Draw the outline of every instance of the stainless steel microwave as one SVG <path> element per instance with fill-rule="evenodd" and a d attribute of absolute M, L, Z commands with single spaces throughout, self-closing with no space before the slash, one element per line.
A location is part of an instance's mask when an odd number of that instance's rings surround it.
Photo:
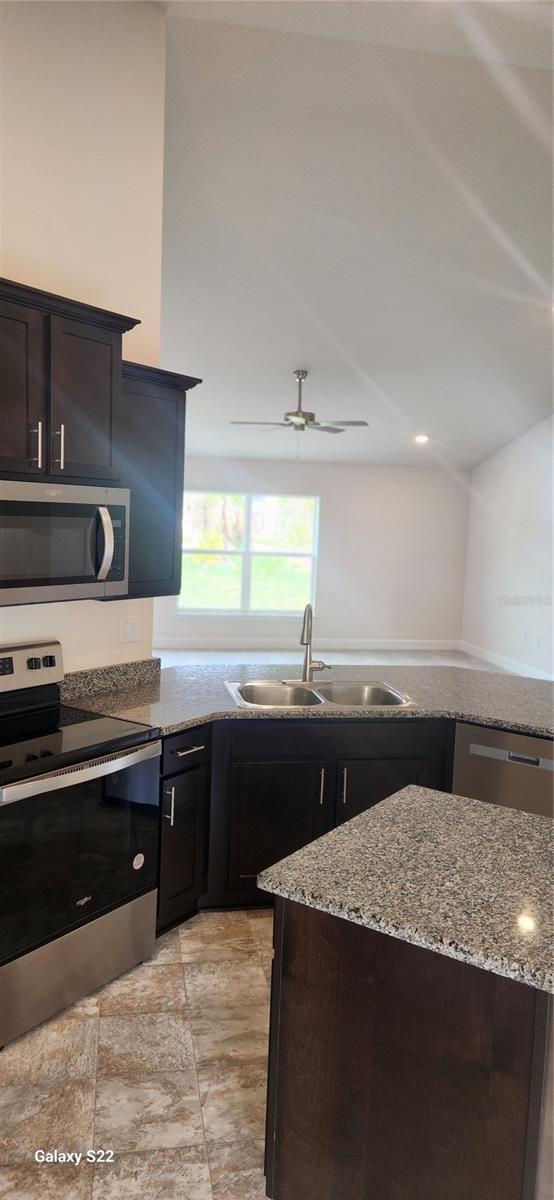
<path fill-rule="evenodd" d="M 0 480 L 0 606 L 92 598 L 124 597 L 128 591 L 129 520 L 130 497 L 128 489 L 38 482 Z"/>

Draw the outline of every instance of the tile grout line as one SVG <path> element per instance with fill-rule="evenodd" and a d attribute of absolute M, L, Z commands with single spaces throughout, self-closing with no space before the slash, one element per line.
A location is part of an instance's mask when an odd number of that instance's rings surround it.
<path fill-rule="evenodd" d="M 190 1018 L 190 1011 L 188 1005 L 188 994 L 186 984 L 186 965 L 182 959 L 182 948 L 179 940 L 183 970 L 183 976 L 186 1006 L 191 1042 L 196 1083 L 202 1126 L 204 1150 L 206 1158 L 210 1190 L 213 1199 L 213 1181 L 207 1142 L 203 1107 L 198 1072 L 195 1044 L 195 1040 L 192 1029 L 192 1024 Z"/>

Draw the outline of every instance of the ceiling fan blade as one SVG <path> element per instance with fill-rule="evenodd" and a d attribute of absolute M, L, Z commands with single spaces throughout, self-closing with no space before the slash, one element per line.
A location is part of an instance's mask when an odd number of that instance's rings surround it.
<path fill-rule="evenodd" d="M 248 426 L 253 426 L 282 427 L 288 427 L 288 423 L 284 422 L 274 422 L 233 420 L 228 423 L 235 425 Z"/>
<path fill-rule="evenodd" d="M 310 422 L 306 424 L 306 429 L 322 432 L 329 433 L 339 433 L 344 432 L 340 427 L 322 424 L 315 422 Z"/>
<path fill-rule="evenodd" d="M 335 421 L 327 421 L 323 424 L 328 424 L 340 426 L 345 427 L 369 427 L 369 422 L 362 420 L 360 421 L 339 420 Z"/>

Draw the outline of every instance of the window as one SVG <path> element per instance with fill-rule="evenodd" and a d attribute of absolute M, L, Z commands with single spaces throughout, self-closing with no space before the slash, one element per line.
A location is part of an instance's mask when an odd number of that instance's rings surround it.
<path fill-rule="evenodd" d="M 317 533 L 318 500 L 314 497 L 298 497 L 206 492 L 186 492 L 184 497 L 182 582 L 178 605 L 181 610 L 246 612 L 251 613 L 298 613 L 313 597 Z"/>

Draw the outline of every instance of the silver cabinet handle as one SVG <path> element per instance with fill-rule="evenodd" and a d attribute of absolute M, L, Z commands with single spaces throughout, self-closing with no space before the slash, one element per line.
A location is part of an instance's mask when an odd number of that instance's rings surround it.
<path fill-rule="evenodd" d="M 322 807 L 323 804 L 324 791 L 325 779 L 325 768 L 321 768 L 320 773 L 320 791 L 319 802 Z"/>
<path fill-rule="evenodd" d="M 59 429 L 53 432 L 53 437 L 60 437 L 60 445 L 59 458 L 53 460 L 60 466 L 60 470 L 64 470 L 65 466 L 65 424 L 61 422 Z"/>
<path fill-rule="evenodd" d="M 170 821 L 170 827 L 173 828 L 174 824 L 175 802 L 175 786 L 172 786 L 170 791 L 164 790 L 164 795 L 169 796 L 171 801 L 169 814 L 164 814 L 165 818 Z"/>
<path fill-rule="evenodd" d="M 112 564 L 114 553 L 114 533 L 112 519 L 108 508 L 104 506 L 99 506 L 97 511 L 101 522 L 104 536 L 104 550 L 102 560 L 96 578 L 99 582 L 106 579 Z"/>
<path fill-rule="evenodd" d="M 32 461 L 37 463 L 38 470 L 42 469 L 43 463 L 43 421 L 39 420 L 36 427 L 32 428 L 29 432 L 37 434 L 37 453 L 36 457 L 33 457 Z"/>
<path fill-rule="evenodd" d="M 181 758 L 191 754 L 197 752 L 205 750 L 205 745 L 197 745 L 185 750 L 179 750 L 175 751 L 177 757 Z"/>
<path fill-rule="evenodd" d="M 342 804 L 346 806 L 347 798 L 347 788 L 348 770 L 345 766 L 343 769 L 343 775 L 342 798 Z"/>
<path fill-rule="evenodd" d="M 56 771 L 7 785 L 0 789 L 0 805 L 8 804 L 53 791 L 67 788 L 125 770 L 130 767 L 161 755 L 161 741 L 156 741 L 130 749 L 128 752 L 117 752 L 73 766 L 62 768 Z"/>

